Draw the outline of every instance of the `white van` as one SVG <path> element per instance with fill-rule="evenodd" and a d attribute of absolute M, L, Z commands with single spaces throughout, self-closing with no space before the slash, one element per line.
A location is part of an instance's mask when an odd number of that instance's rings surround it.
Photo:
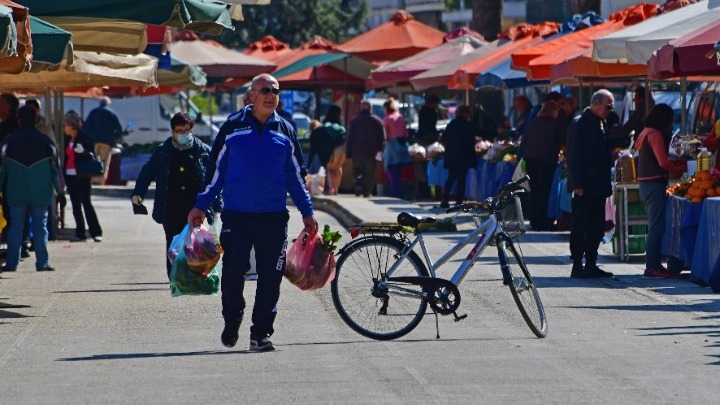
<path fill-rule="evenodd" d="M 173 115 L 184 110 L 195 120 L 193 131 L 195 135 L 207 142 L 213 141 L 219 130 L 217 126 L 211 124 L 207 118 L 202 115 L 192 101 L 188 101 L 185 93 L 172 94 L 125 98 L 112 98 L 110 108 L 116 112 L 124 128 L 128 129 L 128 134 L 124 138 L 124 142 L 131 145 L 136 144 L 146 144 L 164 141 L 171 133 L 170 121 Z M 64 97 L 64 108 L 65 112 L 73 110 L 86 119 L 91 110 L 99 106 L 99 100 L 94 99 L 71 97 Z"/>

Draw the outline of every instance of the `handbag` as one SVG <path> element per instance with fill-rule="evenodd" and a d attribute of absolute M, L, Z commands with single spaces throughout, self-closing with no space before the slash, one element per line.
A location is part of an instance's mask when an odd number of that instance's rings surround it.
<path fill-rule="evenodd" d="M 75 164 L 76 168 L 77 175 L 83 177 L 87 177 L 100 176 L 104 174 L 104 166 L 103 161 L 99 160 L 94 154 L 90 153 L 91 159 L 86 159 L 76 160 Z"/>

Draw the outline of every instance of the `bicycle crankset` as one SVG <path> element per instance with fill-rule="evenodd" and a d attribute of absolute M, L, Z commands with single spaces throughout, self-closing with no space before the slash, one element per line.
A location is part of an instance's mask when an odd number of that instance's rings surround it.
<path fill-rule="evenodd" d="M 455 284 L 446 279 L 427 277 L 392 277 L 387 280 L 390 282 L 402 282 L 411 284 L 420 285 L 427 296 L 428 303 L 435 312 L 444 315 L 454 314 L 457 310 L 460 304 L 460 293 Z"/>

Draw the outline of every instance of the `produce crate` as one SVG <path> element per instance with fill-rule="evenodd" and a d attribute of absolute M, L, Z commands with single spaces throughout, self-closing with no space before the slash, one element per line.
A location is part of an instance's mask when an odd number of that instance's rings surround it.
<path fill-rule="evenodd" d="M 628 245 L 628 254 L 645 254 L 645 236 L 639 236 L 635 237 L 631 236 L 630 235 Z M 617 254 L 619 250 L 618 244 L 620 240 L 614 235 L 612 242 L 612 246 L 613 254 Z"/>
<path fill-rule="evenodd" d="M 644 204 L 642 203 L 634 203 L 630 204 L 629 202 L 628 207 L 628 216 L 640 216 L 647 215 L 646 209 Z"/>

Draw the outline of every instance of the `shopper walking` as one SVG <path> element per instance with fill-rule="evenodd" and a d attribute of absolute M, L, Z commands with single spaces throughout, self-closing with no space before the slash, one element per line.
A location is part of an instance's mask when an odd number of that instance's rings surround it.
<path fill-rule="evenodd" d="M 300 164 L 295 157 L 291 133 L 278 125 L 280 119 L 275 110 L 278 104 L 279 86 L 275 78 L 266 73 L 253 78 L 250 89 L 258 94 L 252 105 L 246 107 L 243 114 L 237 114 L 228 120 L 231 131 L 225 138 L 211 182 L 206 189 L 197 196 L 196 204 L 187 217 L 190 226 L 200 226 L 208 209 L 222 192 L 224 203 L 222 218 L 223 225 L 220 240 L 224 250 L 222 280 L 222 302 L 225 327 L 221 335 L 221 341 L 227 347 L 234 347 L 237 342 L 245 307 L 243 293 L 245 274 L 250 268 L 250 250 L 255 249 L 258 278 L 250 332 L 250 350 L 257 351 L 275 350 L 270 338 L 273 334 L 282 277 L 285 269 L 285 257 L 287 245 L 287 225 L 289 218 L 286 202 L 288 192 L 301 212 L 305 231 L 311 236 L 316 235 L 318 226 L 313 213 L 313 207 L 305 187 Z"/>
<path fill-rule="evenodd" d="M 210 148 L 191 133 L 195 122 L 185 113 L 176 113 L 171 120 L 171 136 L 158 146 L 148 161 L 142 168 L 131 196 L 133 204 L 140 204 L 145 196 L 151 182 L 155 180 L 156 186 L 152 217 L 158 223 L 163 225 L 166 239 L 165 253 L 169 248 L 173 238 L 180 233 L 187 224 L 187 215 L 194 206 L 197 194 L 201 191 L 209 174 L 206 170 L 210 154 Z M 214 210 L 220 209 L 222 200 L 217 200 L 205 214 L 211 224 L 214 220 Z M 170 276 L 171 264 L 166 257 L 167 276 Z"/>

